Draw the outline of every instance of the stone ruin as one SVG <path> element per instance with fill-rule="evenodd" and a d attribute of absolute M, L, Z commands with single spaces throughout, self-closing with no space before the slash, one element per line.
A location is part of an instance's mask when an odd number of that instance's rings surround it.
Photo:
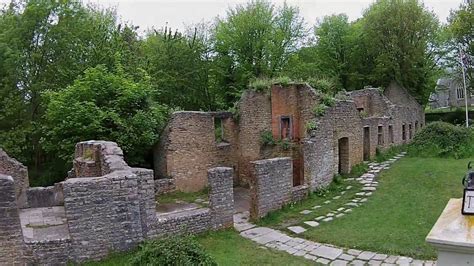
<path fill-rule="evenodd" d="M 27 168 L 0 149 L 0 264 L 62 264 L 102 259 L 112 252 L 129 250 L 145 239 L 185 233 L 199 233 L 233 226 L 233 213 L 249 211 L 251 218 L 257 219 L 292 202 L 304 199 L 310 192 L 329 185 L 335 174 L 348 172 L 355 165 L 373 157 L 377 151 L 408 142 L 425 123 L 423 109 L 402 87 L 392 84 L 383 91 L 372 88 L 347 93 L 344 100 L 338 100 L 321 115 L 315 115 L 314 108 L 322 103 L 323 96 L 306 84 L 293 84 L 288 86 L 274 85 L 269 92 L 245 91 L 238 104 L 239 116 L 226 112 L 195 112 L 183 111 L 173 113 L 155 149 L 154 170 L 130 167 L 124 160 L 122 151 L 116 143 L 104 141 L 84 141 L 76 145 L 72 169 L 66 180 L 49 187 L 29 188 Z M 209 187 L 209 206 L 169 210 L 159 203 L 160 195 L 174 191 L 198 191 Z M 261 142 L 264 135 L 268 143 Z"/>
<path fill-rule="evenodd" d="M 230 227 L 233 225 L 234 202 L 233 195 L 233 169 L 224 167 L 211 168 L 208 172 L 209 198 L 209 207 L 163 213 L 157 211 L 155 184 L 152 170 L 129 167 L 123 158 L 122 150 L 114 142 L 100 141 L 86 141 L 77 144 L 72 169 L 67 179 L 50 187 L 40 188 L 28 188 L 27 168 L 1 151 L 0 168 L 0 265 L 25 264 L 65 264 L 69 262 L 78 263 L 90 260 L 99 260 L 114 252 L 126 251 L 135 247 L 145 239 L 185 233 L 196 233 Z"/>
<path fill-rule="evenodd" d="M 261 217 L 289 202 L 302 199 L 310 192 L 329 185 L 336 174 L 349 172 L 354 165 L 370 160 L 380 150 L 410 142 L 414 135 L 425 123 L 423 107 L 402 87 L 393 82 L 383 91 L 376 88 L 368 88 L 347 93 L 332 106 L 327 108 L 323 115 L 315 115 L 314 108 L 323 102 L 323 96 L 306 84 L 292 84 L 285 87 L 275 83 L 268 92 L 246 90 L 237 104 L 238 116 L 228 112 L 207 112 L 181 111 L 173 113 L 155 150 L 155 177 L 157 184 L 168 184 L 158 190 L 165 192 L 169 189 L 187 192 L 200 190 L 208 186 L 207 169 L 218 166 L 225 166 L 234 169 L 234 185 L 245 188 L 250 200 L 249 210 L 253 218 Z M 273 144 L 261 143 L 264 135 L 273 139 Z"/>

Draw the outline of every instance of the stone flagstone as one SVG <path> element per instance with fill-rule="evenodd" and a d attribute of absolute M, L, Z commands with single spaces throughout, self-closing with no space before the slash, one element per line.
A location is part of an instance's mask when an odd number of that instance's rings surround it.
<path fill-rule="evenodd" d="M 319 223 L 314 221 L 305 221 L 304 223 L 312 227 L 316 227 L 319 226 Z"/>
<path fill-rule="evenodd" d="M 298 234 L 302 233 L 306 231 L 306 229 L 300 226 L 290 226 L 286 228 L 294 233 Z"/>

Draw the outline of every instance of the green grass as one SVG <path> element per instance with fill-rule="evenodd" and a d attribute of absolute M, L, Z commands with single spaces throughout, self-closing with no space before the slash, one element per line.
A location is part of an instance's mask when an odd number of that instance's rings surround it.
<path fill-rule="evenodd" d="M 242 237 L 236 232 L 232 230 L 226 230 L 224 231 L 212 232 L 197 236 L 197 240 L 216 261 L 220 265 L 296 265 L 313 265 L 315 263 L 300 257 L 296 257 L 283 252 L 273 250 L 258 246 L 253 242 Z M 133 252 L 127 253 L 115 254 L 103 261 L 86 263 L 85 265 L 92 266 L 117 266 L 128 265 L 128 260 L 133 256 Z"/>
<path fill-rule="evenodd" d="M 326 189 L 311 193 L 308 198 L 300 202 L 288 205 L 277 211 L 269 213 L 267 216 L 257 221 L 257 224 L 263 226 L 270 226 L 277 229 L 284 230 L 291 225 L 301 224 L 304 221 L 311 220 L 319 216 L 324 215 L 331 211 L 341 207 L 352 199 L 356 198 L 355 193 L 359 192 L 359 188 L 363 185 L 356 181 L 343 181 L 339 178 L 340 182 L 334 182 Z M 352 186 L 353 187 L 341 196 L 341 192 L 348 186 Z M 304 215 L 300 213 L 303 210 L 310 210 L 314 212 Z M 316 210 L 311 208 L 317 205 L 322 206 Z M 340 196 L 340 198 L 336 200 L 332 198 L 336 196 Z M 324 202 L 329 200 L 331 203 L 325 204 Z"/>
<path fill-rule="evenodd" d="M 197 192 L 182 192 L 178 191 L 161 195 L 157 197 L 157 201 L 160 203 L 175 203 L 176 201 L 180 201 L 185 202 L 192 203 L 196 202 L 194 201 L 199 198 L 205 200 L 203 201 L 208 201 L 208 192 L 209 194 L 208 188 L 206 188 L 202 190 Z"/>
<path fill-rule="evenodd" d="M 323 223 L 318 227 L 307 231 L 303 234 L 305 238 L 320 242 L 351 248 L 374 251 L 388 254 L 403 255 L 424 259 L 431 259 L 436 257 L 435 249 L 425 242 L 425 238 L 438 218 L 450 198 L 458 198 L 462 196 L 461 178 L 465 173 L 468 160 L 429 158 L 418 158 L 406 157 L 392 165 L 391 169 L 385 171 L 378 177 L 379 187 L 372 197 L 363 206 L 353 209 L 352 213 L 329 223 Z"/>

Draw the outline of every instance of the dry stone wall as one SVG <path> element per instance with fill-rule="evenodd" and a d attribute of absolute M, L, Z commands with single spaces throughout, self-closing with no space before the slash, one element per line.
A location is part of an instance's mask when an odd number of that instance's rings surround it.
<path fill-rule="evenodd" d="M 29 186 L 28 171 L 26 167 L 21 163 L 14 159 L 8 156 L 6 152 L 0 149 L 0 174 L 4 174 L 10 176 L 14 179 L 15 185 L 16 196 L 18 201 L 19 208 L 23 208 L 27 206 L 27 191 Z"/>
<path fill-rule="evenodd" d="M 49 207 L 56 206 L 64 206 L 64 197 L 63 192 L 62 183 L 57 183 L 53 186 L 45 187 L 35 187 L 27 189 L 27 195 L 28 207 L 31 208 Z"/>
<path fill-rule="evenodd" d="M 270 212 L 279 209 L 291 201 L 293 184 L 292 183 L 293 177 L 292 162 L 291 158 L 285 157 L 287 158 L 276 158 L 257 161 L 252 162 L 252 176 L 250 188 L 250 196 L 251 200 L 250 213 L 251 217 L 255 219 L 263 217 Z"/>
<path fill-rule="evenodd" d="M 209 196 L 209 206 L 210 210 L 212 227 L 213 229 L 230 228 L 233 226 L 234 203 L 233 188 L 233 169 L 226 167 L 218 167 L 209 169 L 208 173 L 209 185 L 210 189 Z"/>
<path fill-rule="evenodd" d="M 230 113 L 187 112 L 174 112 L 161 138 L 160 142 L 157 146 L 155 154 L 155 174 L 157 179 L 171 177 L 175 180 L 176 190 L 187 192 L 192 192 L 201 190 L 207 186 L 207 169 L 217 166 L 225 166 L 236 168 L 237 164 L 236 138 L 233 120 L 229 119 Z M 215 134 L 215 119 L 221 119 L 222 122 L 224 142 L 217 142 Z"/>
<path fill-rule="evenodd" d="M 211 226 L 211 211 L 207 208 L 201 208 L 193 210 L 182 212 L 174 213 L 158 214 L 156 218 L 156 222 L 151 225 L 151 231 L 154 234 L 150 237 L 162 237 L 173 236 L 183 234 L 196 234 L 204 232 L 208 230 Z"/>
<path fill-rule="evenodd" d="M 0 174 L 0 265 L 24 265 L 31 260 L 31 256 L 24 242 L 23 237 L 20 220 L 17 202 L 15 181 L 12 177 Z"/>
<path fill-rule="evenodd" d="M 117 171 L 103 177 L 89 178 L 73 178 L 64 182 L 65 209 L 70 235 L 73 240 L 72 246 L 75 252 L 75 261 L 96 260 L 103 258 L 108 255 L 110 251 L 124 251 L 132 248 L 138 244 L 143 238 L 140 213 L 140 203 L 137 176 L 128 171 Z"/>

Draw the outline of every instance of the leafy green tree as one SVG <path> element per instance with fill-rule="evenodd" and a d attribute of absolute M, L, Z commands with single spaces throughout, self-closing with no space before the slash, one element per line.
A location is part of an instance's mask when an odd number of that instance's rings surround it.
<path fill-rule="evenodd" d="M 365 56 L 372 62 L 369 66 L 374 66 L 370 71 L 369 81 L 376 86 L 385 86 L 394 80 L 404 86 L 421 102 L 426 102 L 430 93 L 433 89 L 436 81 L 437 67 L 434 48 L 432 44 L 438 33 L 439 23 L 435 15 L 431 12 L 418 0 L 377 0 L 364 14 L 362 21 L 362 41 L 366 52 Z"/>
<path fill-rule="evenodd" d="M 55 155 L 45 153 L 40 142 L 42 136 L 41 125 L 45 109 L 45 104 L 43 94 L 46 90 L 57 91 L 68 86 L 89 67 L 104 63 L 110 70 L 114 65 L 118 56 L 122 58 L 127 69 L 133 71 L 135 57 L 133 54 L 137 46 L 135 28 L 127 26 L 117 26 L 116 15 L 113 11 L 97 9 L 72 0 L 58 1 L 24 0 L 26 1 L 12 1 L 0 14 L 0 145 L 30 168 L 31 176 L 35 177 L 40 168 L 55 160 Z"/>
<path fill-rule="evenodd" d="M 142 71 L 142 78 L 137 83 L 118 66 L 114 72 L 109 72 L 105 66 L 100 65 L 86 70 L 84 76 L 79 78 L 70 86 L 57 92 L 49 91 L 45 94 L 48 102 L 46 109 L 43 127 L 44 136 L 42 142 L 46 151 L 57 156 L 57 160 L 61 160 L 61 165 L 70 167 L 74 146 L 77 142 L 91 139 L 115 141 L 123 149 L 127 162 L 133 165 L 146 165 L 145 159 L 150 153 L 167 118 L 167 107 L 152 103 L 152 88 L 149 77 Z"/>
<path fill-rule="evenodd" d="M 277 8 L 269 2 L 261 0 L 256 0 L 229 10 L 226 17 L 217 21 L 215 37 L 216 64 L 222 71 L 218 81 L 226 90 L 226 100 L 229 104 L 236 100 L 241 91 L 245 89 L 250 79 L 266 77 L 270 78 L 278 75 L 286 64 L 291 54 L 296 51 L 298 46 L 305 34 L 303 21 L 299 14 L 298 9 L 284 4 L 282 8 Z"/>
<path fill-rule="evenodd" d="M 216 108 L 216 93 L 211 93 L 212 88 L 210 77 L 210 73 L 212 65 L 209 43 L 199 34 L 197 26 L 194 31 L 187 34 L 183 34 L 177 31 L 173 33 L 170 29 L 165 28 L 165 31 L 155 31 L 148 34 L 142 45 L 142 54 L 145 64 L 145 68 L 152 78 L 155 99 L 159 102 L 187 110 L 212 110 Z"/>
<path fill-rule="evenodd" d="M 451 66 L 455 66 L 459 69 L 459 57 L 458 50 L 460 45 L 466 54 L 471 57 L 471 64 L 468 65 L 466 72 L 469 86 L 472 92 L 474 89 L 474 70 L 473 66 L 474 52 L 474 3 L 469 4 L 461 4 L 459 9 L 452 11 L 448 19 L 448 25 L 447 30 L 450 35 L 450 39 L 447 43 L 451 49 L 451 53 L 447 55 L 448 59 L 451 63 Z"/>

